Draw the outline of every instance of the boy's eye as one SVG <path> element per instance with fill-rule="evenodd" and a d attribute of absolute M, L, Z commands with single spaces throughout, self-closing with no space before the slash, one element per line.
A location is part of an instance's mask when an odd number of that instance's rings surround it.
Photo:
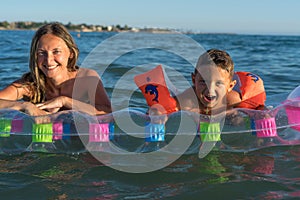
<path fill-rule="evenodd" d="M 220 86 L 224 84 L 222 81 L 217 81 L 216 84 L 218 86 Z"/>
<path fill-rule="evenodd" d="M 198 83 L 202 85 L 206 84 L 205 80 L 199 80 L 199 82 Z"/>

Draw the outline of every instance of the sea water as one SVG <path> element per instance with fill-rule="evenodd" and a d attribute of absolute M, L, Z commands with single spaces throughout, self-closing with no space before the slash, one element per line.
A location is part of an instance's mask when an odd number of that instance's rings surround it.
<path fill-rule="evenodd" d="M 104 165 L 88 153 L 76 155 L 37 153 L 26 153 L 18 155 L 0 155 L 0 189 L 1 199 L 225 199 L 267 199 L 300 198 L 300 182 L 299 163 L 300 148 L 296 146 L 266 148 L 248 153 L 212 152 L 202 159 L 198 159 L 198 154 L 184 155 L 166 167 L 147 173 L 126 173 Z M 130 106 L 147 110 L 146 102 L 134 84 L 132 79 L 135 74 L 140 73 L 158 64 L 162 64 L 168 69 L 167 73 L 171 81 L 178 90 L 183 90 L 191 84 L 190 75 L 193 71 L 196 60 L 203 50 L 214 48 L 226 50 L 233 58 L 236 71 L 249 71 L 259 75 L 264 81 L 267 97 L 267 104 L 277 106 L 300 82 L 300 36 L 266 35 L 212 34 L 192 34 L 184 35 L 174 38 L 174 34 L 128 33 L 127 37 L 118 37 L 119 33 L 72 33 L 80 50 L 78 65 L 96 70 L 101 76 L 104 85 L 113 103 L 114 111 Z M 28 71 L 28 66 L 30 43 L 35 31 L 0 31 L 0 89 L 4 87 Z M 199 48 L 195 47 L 195 42 L 199 44 Z M 92 57 L 93 52 L 97 57 Z"/>

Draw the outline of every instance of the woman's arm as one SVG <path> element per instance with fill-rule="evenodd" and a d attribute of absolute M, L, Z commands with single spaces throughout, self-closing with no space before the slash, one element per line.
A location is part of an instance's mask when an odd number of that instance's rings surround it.
<path fill-rule="evenodd" d="M 24 91 L 24 89 L 18 87 L 19 85 L 20 84 L 16 84 L 16 85 L 13 83 L 11 84 L 2 90 L 0 90 L 0 99 L 3 99 L 12 101 L 16 101 L 22 98 L 20 97 Z M 0 108 L 2 108 L 2 106 L 7 106 L 6 104 L 5 104 L 2 105 L 1 103 Z"/>
<path fill-rule="evenodd" d="M 21 99 L 25 96 L 23 95 L 28 95 L 28 90 L 24 87 L 20 87 L 22 86 L 16 83 L 14 83 L 1 90 L 0 91 L 0 109 L 2 109 L 6 108 L 21 111 L 33 116 L 44 115 L 48 114 L 47 112 L 38 108 L 33 104 L 29 102 L 19 101 L 17 101 Z"/>

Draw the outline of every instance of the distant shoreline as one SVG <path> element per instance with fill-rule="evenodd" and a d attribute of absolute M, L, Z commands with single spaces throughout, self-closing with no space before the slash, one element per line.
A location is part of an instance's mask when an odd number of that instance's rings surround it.
<path fill-rule="evenodd" d="M 245 33 L 223 32 L 205 32 L 189 30 L 185 30 L 165 28 L 155 28 L 147 27 L 143 28 L 131 27 L 127 25 L 111 25 L 107 26 L 101 25 L 92 25 L 84 23 L 78 24 L 74 24 L 70 22 L 66 24 L 62 23 L 69 31 L 80 32 L 135 32 L 133 33 L 140 32 L 152 33 L 163 34 L 177 33 L 188 34 L 208 34 L 213 35 L 211 34 L 221 35 L 219 34 L 226 35 L 277 35 L 281 36 L 283 35 L 290 36 L 299 36 L 299 34 L 271 33 Z M 0 21 L 0 30 L 31 30 L 35 31 L 36 30 L 43 25 L 50 22 L 44 21 L 45 22 L 22 21 L 9 22 L 5 21 Z"/>
<path fill-rule="evenodd" d="M 61 23 L 70 31 L 81 32 L 142 32 L 163 33 L 170 33 L 175 31 L 170 29 L 156 28 L 140 28 L 130 27 L 126 25 L 123 26 L 119 25 L 112 25 L 108 26 L 100 25 L 91 25 L 83 23 L 79 24 L 74 24 L 70 22 L 66 24 Z M 0 30 L 36 30 L 40 27 L 49 22 L 39 22 L 25 21 L 27 22 L 22 21 L 12 22 L 3 21 L 1 22 L 0 23 Z"/>
<path fill-rule="evenodd" d="M 133 33 L 140 32 L 155 33 L 162 34 L 167 33 L 165 34 L 172 33 L 194 34 L 236 34 L 234 33 L 213 33 L 200 32 L 186 31 L 164 28 L 142 28 L 130 27 L 127 25 L 122 26 L 120 25 L 112 25 L 108 26 L 100 25 L 91 25 L 83 23 L 79 24 L 74 24 L 70 22 L 66 24 L 61 23 L 70 31 L 79 32 L 135 32 Z M 46 22 L 21 21 L 11 22 L 3 21 L 1 21 L 0 24 L 0 30 L 31 30 L 35 31 L 36 30 L 43 25 L 50 22 L 44 21 Z"/>

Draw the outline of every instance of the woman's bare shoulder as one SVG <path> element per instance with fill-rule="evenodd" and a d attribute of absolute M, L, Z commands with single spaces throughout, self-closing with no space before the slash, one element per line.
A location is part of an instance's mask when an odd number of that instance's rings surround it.
<path fill-rule="evenodd" d="M 77 73 L 77 77 L 84 77 L 91 76 L 95 76 L 99 77 L 98 73 L 94 70 L 92 69 L 84 68 L 80 68 Z"/>

